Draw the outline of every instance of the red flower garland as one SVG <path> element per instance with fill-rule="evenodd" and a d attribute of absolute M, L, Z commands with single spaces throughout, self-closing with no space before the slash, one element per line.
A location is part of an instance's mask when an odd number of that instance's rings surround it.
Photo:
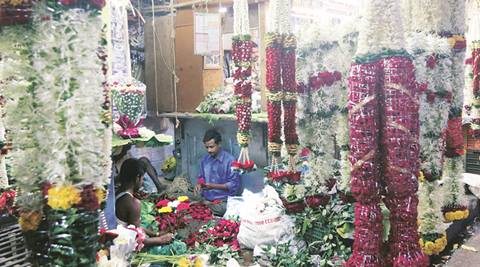
<path fill-rule="evenodd" d="M 464 154 L 464 140 L 462 128 L 462 121 L 461 117 L 457 117 L 448 121 L 446 132 L 446 145 L 445 156 L 450 158 L 460 156 Z"/>
<path fill-rule="evenodd" d="M 233 163 L 232 168 L 235 171 L 241 170 L 246 171 L 250 171 L 254 169 L 255 164 L 249 159 L 248 148 L 250 136 L 252 112 L 251 98 L 253 89 L 251 80 L 252 70 L 252 61 L 253 43 L 250 39 L 250 35 L 241 35 L 234 38 L 232 50 L 235 67 L 234 76 L 234 92 L 237 99 L 236 110 L 236 114 L 238 130 L 237 135 L 237 140 L 241 148 L 239 159 Z"/>
<path fill-rule="evenodd" d="M 418 198 L 416 194 L 418 186 L 417 179 L 411 179 L 419 174 L 419 151 L 418 138 L 419 134 L 418 103 L 419 86 L 415 81 L 413 63 L 406 57 L 393 56 L 372 63 L 354 64 L 351 68 L 349 100 L 350 147 L 352 170 L 351 174 L 352 194 L 356 198 L 355 213 L 354 252 L 346 266 L 424 266 L 428 266 L 428 257 L 423 254 L 418 242 L 419 238 L 417 227 L 417 210 Z M 381 198 L 381 187 L 382 181 L 386 186 L 386 197 L 385 202 L 390 211 L 391 228 L 389 240 L 389 254 L 386 263 L 382 258 L 382 236 L 383 232 L 382 215 L 379 203 Z"/>

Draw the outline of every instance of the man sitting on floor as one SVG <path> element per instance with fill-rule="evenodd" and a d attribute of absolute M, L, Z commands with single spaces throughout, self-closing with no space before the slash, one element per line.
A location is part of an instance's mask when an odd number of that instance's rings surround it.
<path fill-rule="evenodd" d="M 229 196 L 236 196 L 240 188 L 240 178 L 238 173 L 231 170 L 232 163 L 235 159 L 232 155 L 222 149 L 220 145 L 222 138 L 219 132 L 213 129 L 209 129 L 205 134 L 203 141 L 208 153 L 208 154 L 203 157 L 200 163 L 200 169 L 198 177 L 199 181 L 195 189 L 196 193 L 202 192 L 202 197 L 206 200 L 206 204 L 212 209 L 214 215 L 219 216 L 223 216 L 226 211 L 226 201 Z"/>

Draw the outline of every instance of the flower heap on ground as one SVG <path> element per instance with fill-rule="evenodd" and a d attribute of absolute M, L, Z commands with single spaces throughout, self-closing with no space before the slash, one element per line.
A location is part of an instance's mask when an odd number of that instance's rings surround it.
<path fill-rule="evenodd" d="M 315 24 L 303 25 L 299 37 L 297 68 L 297 75 L 300 81 L 299 88 L 299 99 L 297 105 L 297 122 L 300 142 L 310 151 L 307 162 L 308 170 L 303 177 L 307 188 L 307 195 L 328 194 L 327 182 L 334 177 L 338 179 L 339 189 L 344 192 L 349 191 L 350 175 L 348 157 L 348 141 L 347 96 L 346 77 L 348 77 L 348 69 L 356 47 L 356 37 L 350 23 L 347 22 L 334 32 L 329 30 L 331 25 L 321 25 Z M 340 148 L 341 161 L 335 157 L 336 149 L 335 144 Z M 339 171 L 340 178 L 334 176 Z"/>
<path fill-rule="evenodd" d="M 5 110 L 13 144 L 12 157 L 12 174 L 16 179 L 19 190 L 18 204 L 20 213 L 20 225 L 25 232 L 35 231 L 42 224 L 50 224 L 43 229 L 50 231 L 47 260 L 59 265 L 68 263 L 87 264 L 95 262 L 95 238 L 85 239 L 81 242 L 72 242 L 80 236 L 88 236 L 95 237 L 97 233 L 98 211 L 104 199 L 104 186 L 110 175 L 109 144 L 104 143 L 109 131 L 102 122 L 103 106 L 103 82 L 102 63 L 97 53 L 102 41 L 102 24 L 100 13 L 105 1 L 58 1 L 49 0 L 36 3 L 33 11 L 34 22 L 29 26 L 13 26 L 1 28 L 12 35 L 2 35 L 2 41 L 10 42 L 11 46 L 6 55 L 6 68 L 2 68 L 2 81 L 6 77 L 11 80 L 1 91 L 7 98 Z"/>
<path fill-rule="evenodd" d="M 415 72 L 411 57 L 406 51 L 399 1 L 369 0 L 364 11 L 363 22 L 360 29 L 357 53 L 350 70 L 349 89 L 350 158 L 352 166 L 351 175 L 351 191 L 356 200 L 355 207 L 355 225 L 353 253 L 346 266 L 429 266 L 429 260 L 420 247 L 417 220 L 417 212 L 418 198 L 416 194 L 418 187 L 417 177 L 420 165 L 419 156 L 419 100 L 420 90 L 419 85 L 415 80 Z M 385 194 L 384 202 L 390 211 L 390 229 L 387 254 L 384 259 L 382 235 L 383 231 L 381 205 L 382 193 Z"/>
<path fill-rule="evenodd" d="M 252 95 L 253 91 L 252 82 L 252 56 L 253 42 L 250 35 L 248 4 L 248 0 L 234 0 L 234 34 L 232 47 L 233 53 L 233 60 L 235 65 L 234 76 L 234 92 L 236 99 L 237 135 L 237 141 L 241 148 L 240 154 L 238 160 L 232 163 L 232 167 L 238 171 L 250 171 L 254 170 L 255 163 L 249 157 L 248 148 L 251 136 L 252 104 Z"/>
<path fill-rule="evenodd" d="M 467 2 L 466 11 L 467 15 L 468 31 L 466 32 L 468 43 L 467 41 L 466 62 L 465 88 L 464 92 L 465 100 L 464 112 L 466 115 L 464 119 L 465 123 L 470 123 L 470 127 L 473 132 L 474 136 L 478 136 L 480 133 L 480 88 L 480 26 L 480 2 L 471 0 Z"/>
<path fill-rule="evenodd" d="M 267 106 L 268 116 L 268 148 L 272 161 L 270 170 L 267 177 L 270 181 L 279 182 L 280 187 L 276 186 L 277 189 L 282 187 L 284 182 L 289 183 L 288 190 L 284 190 L 284 195 L 289 192 L 289 197 L 283 199 L 285 205 L 291 202 L 297 202 L 300 206 L 305 207 L 302 192 L 304 192 L 303 185 L 299 185 L 300 173 L 296 171 L 296 164 L 295 159 L 298 147 L 298 138 L 296 130 L 296 111 L 297 93 L 296 70 L 295 66 L 296 60 L 296 38 L 291 32 L 290 21 L 289 23 L 291 10 L 290 1 L 282 0 L 275 0 L 270 2 L 270 17 L 268 33 L 265 38 L 266 48 L 266 85 L 268 92 Z M 287 170 L 281 170 L 279 166 L 283 141 L 282 140 L 282 114 L 283 116 L 283 133 L 285 141 L 285 147 L 289 157 Z"/>

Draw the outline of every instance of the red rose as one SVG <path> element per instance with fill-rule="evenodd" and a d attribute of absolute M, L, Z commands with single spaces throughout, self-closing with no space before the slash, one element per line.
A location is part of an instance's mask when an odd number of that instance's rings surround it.
<path fill-rule="evenodd" d="M 170 201 L 166 199 L 160 201 L 156 204 L 156 208 L 157 207 L 159 208 L 168 206 L 168 204 Z"/>
<path fill-rule="evenodd" d="M 427 67 L 431 69 L 433 69 L 436 65 L 436 59 L 435 55 L 431 55 L 427 60 Z"/>
<path fill-rule="evenodd" d="M 90 0 L 90 4 L 91 4 L 96 7 L 96 8 L 101 9 L 105 6 L 105 0 Z"/>
<path fill-rule="evenodd" d="M 427 94 L 427 101 L 432 104 L 435 100 L 435 93 L 431 91 L 430 90 Z"/>
<path fill-rule="evenodd" d="M 203 178 L 199 178 L 198 180 L 198 184 L 205 185 L 206 183 L 205 179 Z"/>
<path fill-rule="evenodd" d="M 60 4 L 68 6 L 68 5 L 72 5 L 76 4 L 78 0 L 59 0 Z"/>
<path fill-rule="evenodd" d="M 177 208 L 177 212 L 180 212 L 184 210 L 188 210 L 190 208 L 190 204 L 188 203 L 181 203 L 177 206 L 176 210 Z"/>

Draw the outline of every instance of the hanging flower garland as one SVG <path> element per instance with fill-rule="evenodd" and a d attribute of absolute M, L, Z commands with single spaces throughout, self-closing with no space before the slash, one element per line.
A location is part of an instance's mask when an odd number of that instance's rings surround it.
<path fill-rule="evenodd" d="M 446 227 L 443 223 L 436 193 L 440 190 L 435 180 L 440 180 L 442 176 L 445 140 L 444 132 L 447 127 L 448 114 L 452 93 L 452 88 L 450 67 L 451 63 L 450 56 L 450 46 L 446 40 L 430 34 L 421 32 L 409 32 L 407 40 L 409 51 L 414 56 L 415 72 L 416 79 L 422 86 L 423 93 L 420 99 L 420 107 L 419 111 L 420 123 L 420 180 L 418 216 L 419 220 L 420 244 L 424 253 L 428 255 L 438 254 L 446 248 Z"/>
<path fill-rule="evenodd" d="M 450 12 L 451 10 L 450 21 L 453 25 L 451 33 L 446 33 L 442 36 L 448 37 L 452 50 L 452 63 L 451 67 L 452 87 L 453 88 L 451 106 L 449 112 L 449 119 L 446 134 L 446 150 L 445 154 L 446 158 L 444 168 L 445 186 L 444 200 L 442 210 L 447 220 L 452 219 L 456 220 L 468 217 L 468 213 L 465 204 L 464 190 L 462 185 L 464 144 L 462 128 L 462 113 L 464 102 L 465 70 L 464 66 L 465 50 L 465 41 L 464 37 L 465 25 L 465 4 L 462 0 L 461 3 L 451 3 Z M 447 216 L 453 212 L 461 213 L 463 216 Z"/>
<path fill-rule="evenodd" d="M 12 40 L 26 41 L 22 44 L 14 43 L 9 63 L 11 74 L 16 72 L 20 74 L 6 88 L 5 94 L 9 97 L 6 107 L 6 115 L 13 143 L 12 160 L 12 171 L 19 187 L 18 203 L 20 214 L 20 224 L 25 233 L 27 246 L 34 251 L 33 263 L 42 265 L 48 262 L 59 265 L 75 263 L 81 265 L 89 265 L 95 262 L 96 245 L 95 238 L 98 229 L 98 211 L 104 199 L 103 187 L 109 177 L 109 155 L 108 131 L 102 121 L 104 99 L 97 97 L 103 94 L 104 76 L 102 72 L 102 63 L 97 53 L 102 41 L 102 24 L 99 11 L 104 5 L 104 1 L 58 1 L 48 0 L 39 2 L 34 7 L 34 23 L 31 27 L 35 32 L 23 30 L 22 35 L 27 39 L 17 38 Z M 41 248 L 36 245 L 39 240 L 44 240 L 50 245 Z"/>
<path fill-rule="evenodd" d="M 255 164 L 249 157 L 248 147 L 251 135 L 252 97 L 253 90 L 252 85 L 252 62 L 253 42 L 249 33 L 248 8 L 248 1 L 244 0 L 236 0 L 234 3 L 234 21 L 235 35 L 232 46 L 233 56 L 233 61 L 235 65 L 234 77 L 234 92 L 236 99 L 236 113 L 238 129 L 237 134 L 237 141 L 241 148 L 240 154 L 238 160 L 232 163 L 233 170 L 244 171 L 253 171 L 255 168 Z"/>
<path fill-rule="evenodd" d="M 342 87 L 341 80 L 342 76 L 340 72 L 330 72 L 324 71 L 310 77 L 304 93 L 300 95 L 300 102 L 305 104 L 306 108 L 300 111 L 306 113 L 297 121 L 302 128 L 299 132 L 302 133 L 302 144 L 307 147 L 311 152 L 308 157 L 308 170 L 303 177 L 308 190 L 308 195 L 327 195 L 329 190 L 327 185 L 330 180 L 334 178 L 334 174 L 337 169 L 338 161 L 335 157 L 335 138 L 338 128 L 331 125 L 338 125 L 338 117 L 341 109 L 337 104 L 342 101 L 339 98 Z M 349 126 L 345 125 L 346 129 Z"/>
<path fill-rule="evenodd" d="M 429 260 L 420 248 L 417 224 L 417 210 L 418 198 L 416 194 L 418 187 L 417 177 L 419 169 L 419 86 L 415 79 L 414 67 L 410 56 L 406 50 L 399 3 L 392 0 L 386 1 L 372 0 L 367 3 L 364 16 L 364 23 L 360 29 L 357 54 L 350 70 L 349 88 L 350 159 L 352 166 L 351 174 L 352 194 L 356 198 L 355 209 L 354 251 L 346 266 L 429 266 Z M 382 237 L 383 229 L 380 203 L 382 190 L 386 192 L 385 204 L 390 209 L 390 220 L 389 251 L 385 259 L 382 254 Z"/>

